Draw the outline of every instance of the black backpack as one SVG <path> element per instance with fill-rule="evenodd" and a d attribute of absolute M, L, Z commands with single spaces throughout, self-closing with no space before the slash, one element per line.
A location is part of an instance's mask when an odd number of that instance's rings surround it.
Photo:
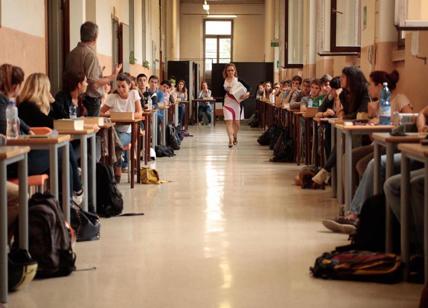
<path fill-rule="evenodd" d="M 271 133 L 269 148 L 270 150 L 274 150 L 275 147 L 280 137 L 283 138 L 285 138 L 287 134 L 283 133 L 285 132 L 285 130 L 277 126 L 272 126 L 274 127 Z"/>
<path fill-rule="evenodd" d="M 175 126 L 171 124 L 167 125 L 166 133 L 167 145 L 171 147 L 174 150 L 180 150 L 181 140 L 178 134 L 177 130 Z"/>
<path fill-rule="evenodd" d="M 97 195 L 97 212 L 99 216 L 105 217 L 109 217 L 116 216 L 122 213 L 123 209 L 123 200 L 122 195 L 118 189 L 117 186 L 112 168 L 102 163 L 97 163 L 96 167 L 97 183 L 96 191 Z"/>
<path fill-rule="evenodd" d="M 273 162 L 290 162 L 294 161 L 294 143 L 292 138 L 288 138 L 288 131 L 285 129 L 280 135 L 277 139 L 277 140 L 273 148 L 273 158 L 270 160 Z"/>
<path fill-rule="evenodd" d="M 70 213 L 71 227 L 75 230 L 77 242 L 84 241 L 91 241 L 100 239 L 100 234 L 101 222 L 98 215 L 85 211 L 75 204 L 71 205 Z"/>
<path fill-rule="evenodd" d="M 33 259 L 37 261 L 38 265 L 36 278 L 41 278 L 66 276 L 72 273 L 75 269 L 75 264 L 76 256 L 72 249 L 71 230 L 67 226 L 62 212 L 59 207 L 58 202 L 51 194 L 47 193 L 43 194 L 37 193 L 30 198 L 29 203 L 29 251 Z"/>
<path fill-rule="evenodd" d="M 172 147 L 159 145 L 155 147 L 156 157 L 171 157 L 175 156 L 174 150 L 171 148 Z"/>
<path fill-rule="evenodd" d="M 265 131 L 263 133 L 257 140 L 257 141 L 260 145 L 265 146 L 270 145 L 273 133 L 276 127 L 272 126 Z"/>
<path fill-rule="evenodd" d="M 386 232 L 386 227 L 385 223 L 386 217 L 385 213 L 386 209 L 385 194 L 379 194 L 381 195 L 376 195 L 369 198 L 365 201 L 359 215 L 359 221 L 356 232 L 351 237 L 352 244 L 351 242 L 350 248 L 354 249 L 381 252 L 385 251 Z M 392 229 L 394 241 L 393 252 L 400 252 L 400 231 L 399 222 L 393 214 L 393 227 Z"/>

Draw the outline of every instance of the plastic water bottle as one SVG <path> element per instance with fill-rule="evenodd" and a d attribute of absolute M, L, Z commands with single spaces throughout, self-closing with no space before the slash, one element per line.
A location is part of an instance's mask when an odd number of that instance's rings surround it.
<path fill-rule="evenodd" d="M 390 125 L 391 123 L 391 102 L 390 104 L 391 93 L 389 89 L 388 88 L 388 83 L 385 82 L 383 85 L 383 90 L 382 88 L 381 94 L 379 108 L 379 121 L 380 125 Z"/>
<path fill-rule="evenodd" d="M 153 104 L 152 99 L 150 94 L 148 97 L 147 103 L 148 101 L 147 106 L 148 104 L 148 110 L 152 110 L 153 106 Z"/>
<path fill-rule="evenodd" d="M 313 102 L 312 98 L 309 98 L 307 106 L 308 108 L 312 108 L 313 106 Z"/>
<path fill-rule="evenodd" d="M 76 106 L 72 104 L 71 106 L 70 104 L 69 111 L 69 118 L 72 119 L 76 119 L 77 117 L 77 110 Z"/>
<path fill-rule="evenodd" d="M 14 102 L 9 102 L 6 109 L 6 115 L 7 127 L 6 136 L 9 138 L 16 138 L 19 136 L 20 126 L 20 122 L 18 116 L 18 111 L 16 106 Z"/>

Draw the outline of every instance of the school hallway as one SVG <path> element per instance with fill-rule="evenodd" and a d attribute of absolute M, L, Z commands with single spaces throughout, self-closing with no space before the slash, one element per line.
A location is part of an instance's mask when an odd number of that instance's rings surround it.
<path fill-rule="evenodd" d="M 295 164 L 268 163 L 270 151 L 255 142 L 261 131 L 243 125 L 237 148 L 228 149 L 224 125 L 219 122 L 216 127 L 193 127 L 191 131 L 194 137 L 185 138 L 182 148 L 174 158 L 160 158 L 156 164 L 162 179 L 172 181 L 162 185 L 138 185 L 131 191 L 125 174 L 119 187 L 125 196 L 125 212 L 143 211 L 145 216 L 102 219 L 101 240 L 76 244 L 78 271 L 67 277 L 32 282 L 28 288 L 11 294 L 8 307 L 31 308 L 105 307 L 192 308 L 333 307 L 417 307 L 422 286 L 404 283 L 393 285 L 322 280 L 311 278 L 309 268 L 320 254 L 347 243 L 345 235 L 332 234 L 324 229 L 320 221 L 322 217 L 334 217 L 337 213 L 337 203 L 330 196 L 330 191 L 307 191 L 293 186 L 293 179 L 299 169 Z"/>

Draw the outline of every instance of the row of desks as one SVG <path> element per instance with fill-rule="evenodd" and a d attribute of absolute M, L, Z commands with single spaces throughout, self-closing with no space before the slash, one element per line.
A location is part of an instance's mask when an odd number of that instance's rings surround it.
<path fill-rule="evenodd" d="M 409 133 L 405 136 L 391 136 L 390 132 L 394 126 L 370 125 L 345 125 L 333 119 L 322 119 L 312 122 L 314 129 L 323 122 L 331 124 L 332 136 L 332 148 L 336 144 L 337 158 L 336 168 L 332 173 L 335 177 L 332 183 L 333 193 L 337 198 L 339 203 L 344 205 L 345 210 L 349 210 L 352 199 L 352 160 L 353 136 L 358 135 L 372 135 L 374 142 L 374 193 L 378 195 L 382 190 L 383 184 L 380 180 L 380 158 L 381 154 L 380 147 L 386 147 L 386 179 L 394 175 L 393 156 L 396 151 L 401 151 L 402 155 L 401 166 L 402 181 L 401 186 L 401 256 L 407 272 L 410 255 L 409 254 L 409 210 L 410 206 L 409 189 L 410 182 L 409 159 L 413 159 L 424 163 L 425 169 L 424 204 L 424 259 L 425 277 L 428 277 L 428 147 L 420 144 L 420 140 L 426 138 L 427 133 Z M 264 129 L 274 124 L 293 125 L 292 130 L 298 131 L 299 121 L 293 120 L 302 115 L 298 112 L 294 112 L 284 108 L 279 108 L 263 102 L 258 102 L 257 108 L 261 121 L 261 125 Z M 392 211 L 387 204 L 386 209 L 386 252 L 392 252 Z M 305 141 L 306 154 L 309 150 L 309 144 Z M 295 144 L 300 145 L 299 138 Z M 313 137 L 318 135 L 315 131 Z M 297 134 L 292 134 L 295 138 Z M 281 116 L 277 116 L 278 112 Z"/>

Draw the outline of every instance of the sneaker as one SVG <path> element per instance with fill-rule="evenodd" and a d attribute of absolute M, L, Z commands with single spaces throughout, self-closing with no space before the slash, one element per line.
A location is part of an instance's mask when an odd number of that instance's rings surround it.
<path fill-rule="evenodd" d="M 76 192 L 77 191 L 73 192 L 73 194 L 72 199 L 75 204 L 79 206 L 82 204 L 84 195 L 83 190 L 82 188 L 81 190 Z"/>
<path fill-rule="evenodd" d="M 335 219 L 331 219 L 323 220 L 322 222 L 325 227 L 333 232 L 337 233 L 341 233 L 350 235 L 355 233 L 357 229 L 355 220 L 351 220 L 344 217 L 339 217 Z"/>
<path fill-rule="evenodd" d="M 326 170 L 325 169 L 321 169 L 312 179 L 312 181 L 319 185 L 323 185 L 323 184 L 327 183 L 330 177 L 330 173 Z"/>

